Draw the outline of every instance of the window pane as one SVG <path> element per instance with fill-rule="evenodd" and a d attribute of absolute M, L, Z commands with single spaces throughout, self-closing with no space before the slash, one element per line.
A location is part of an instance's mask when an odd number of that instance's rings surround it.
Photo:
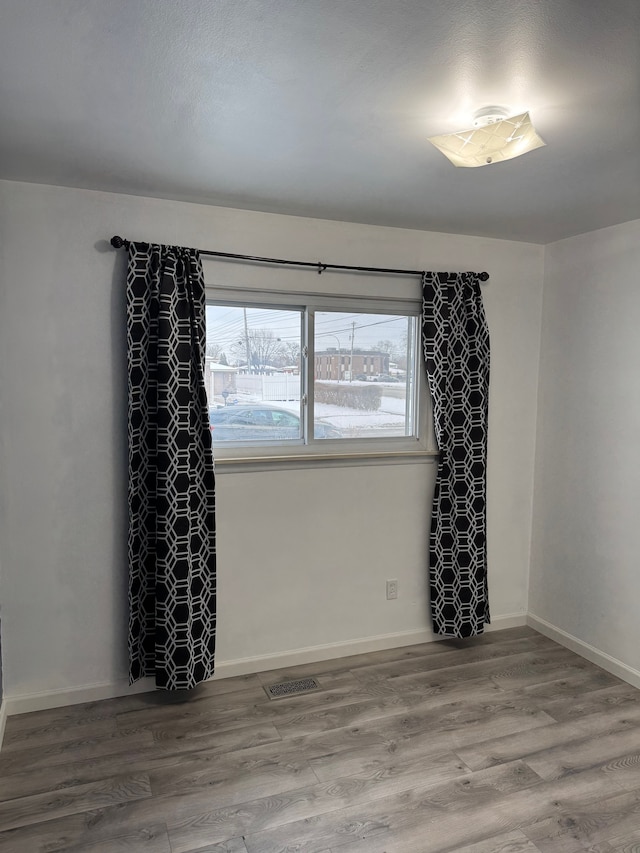
<path fill-rule="evenodd" d="M 207 335 L 205 377 L 213 442 L 301 441 L 302 436 L 301 403 L 301 311 L 208 304 L 206 313 Z"/>
<path fill-rule="evenodd" d="M 335 437 L 317 429 L 319 422 L 339 431 L 342 438 L 373 438 L 414 435 L 415 431 L 413 405 L 416 318 L 411 316 L 318 311 L 315 315 L 314 377 L 315 438 Z"/>

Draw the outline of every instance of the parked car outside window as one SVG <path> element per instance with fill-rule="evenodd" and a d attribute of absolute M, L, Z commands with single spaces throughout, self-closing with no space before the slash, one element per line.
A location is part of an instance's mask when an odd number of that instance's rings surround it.
<path fill-rule="evenodd" d="M 302 433 L 299 415 L 288 410 L 265 404 L 255 403 L 209 408 L 209 420 L 214 442 L 227 441 L 255 441 L 296 440 L 302 438 Z M 314 424 L 314 437 L 319 438 L 341 438 L 341 432 L 332 425 L 317 419 Z"/>

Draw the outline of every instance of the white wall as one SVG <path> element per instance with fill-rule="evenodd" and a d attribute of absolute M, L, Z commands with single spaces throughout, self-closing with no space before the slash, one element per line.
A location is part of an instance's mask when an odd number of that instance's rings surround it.
<path fill-rule="evenodd" d="M 492 279 L 482 288 L 492 339 L 492 365 L 489 464 L 489 566 L 493 618 L 525 613 L 527 597 L 543 264 L 543 247 L 527 244 L 297 218 L 56 187 L 0 181 L 0 469 L 1 473 L 0 534 L 3 568 L 3 642 L 6 693 L 10 698 L 118 682 L 126 675 L 126 571 L 125 364 L 122 309 L 125 256 L 106 244 L 111 235 L 262 255 L 411 268 L 489 270 Z M 326 657 L 347 650 L 351 641 L 429 629 L 425 567 L 434 465 L 394 465 L 220 474 L 218 492 L 220 597 L 218 665 L 332 643 L 348 645 L 318 652 Z M 205 261 L 208 282 L 319 289 L 316 273 L 252 268 L 246 265 Z M 324 275 L 321 282 L 335 291 L 419 297 L 418 280 Z M 399 578 L 399 600 L 385 601 L 384 579 Z M 400 642 L 384 637 L 377 644 Z"/>
<path fill-rule="evenodd" d="M 531 567 L 530 610 L 535 616 L 636 671 L 640 670 L 640 584 L 638 534 L 640 519 L 640 334 L 640 220 L 557 242 L 546 247 L 533 536 Z"/>

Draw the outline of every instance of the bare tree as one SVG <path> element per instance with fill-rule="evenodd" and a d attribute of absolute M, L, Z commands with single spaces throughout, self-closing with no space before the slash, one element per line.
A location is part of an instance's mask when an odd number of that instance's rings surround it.
<path fill-rule="evenodd" d="M 299 367 L 300 353 L 300 347 L 299 342 L 293 341 L 281 341 L 281 363 L 278 365 L 282 367 L 289 366 L 295 366 Z"/>
<path fill-rule="evenodd" d="M 375 345 L 374 349 L 388 354 L 393 362 L 397 365 L 399 369 L 406 370 L 407 364 L 407 334 L 404 333 L 399 341 L 381 340 Z"/>
<path fill-rule="evenodd" d="M 282 343 L 269 329 L 249 329 L 247 339 L 241 339 L 231 347 L 234 357 L 240 362 L 248 362 L 252 372 L 259 372 L 267 366 L 279 366 L 285 354 Z"/>
<path fill-rule="evenodd" d="M 380 340 L 373 348 L 374 350 L 382 352 L 390 355 L 390 356 L 394 354 L 395 345 L 393 341 L 386 339 L 388 340 Z"/>

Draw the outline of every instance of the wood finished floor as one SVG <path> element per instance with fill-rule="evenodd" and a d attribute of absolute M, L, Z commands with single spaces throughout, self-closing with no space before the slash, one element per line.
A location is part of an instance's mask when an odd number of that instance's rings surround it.
<path fill-rule="evenodd" d="M 9 717 L 0 758 L 0 853 L 109 853 L 119 851 L 154 853 L 436 853 L 560 853 L 640 851 L 640 692 L 530 629 L 526 628 L 491 633 L 471 641 L 446 641 L 209 683 L 181 702 L 161 692 Z M 309 674 L 318 678 L 322 692 L 269 701 L 262 685 Z"/>

